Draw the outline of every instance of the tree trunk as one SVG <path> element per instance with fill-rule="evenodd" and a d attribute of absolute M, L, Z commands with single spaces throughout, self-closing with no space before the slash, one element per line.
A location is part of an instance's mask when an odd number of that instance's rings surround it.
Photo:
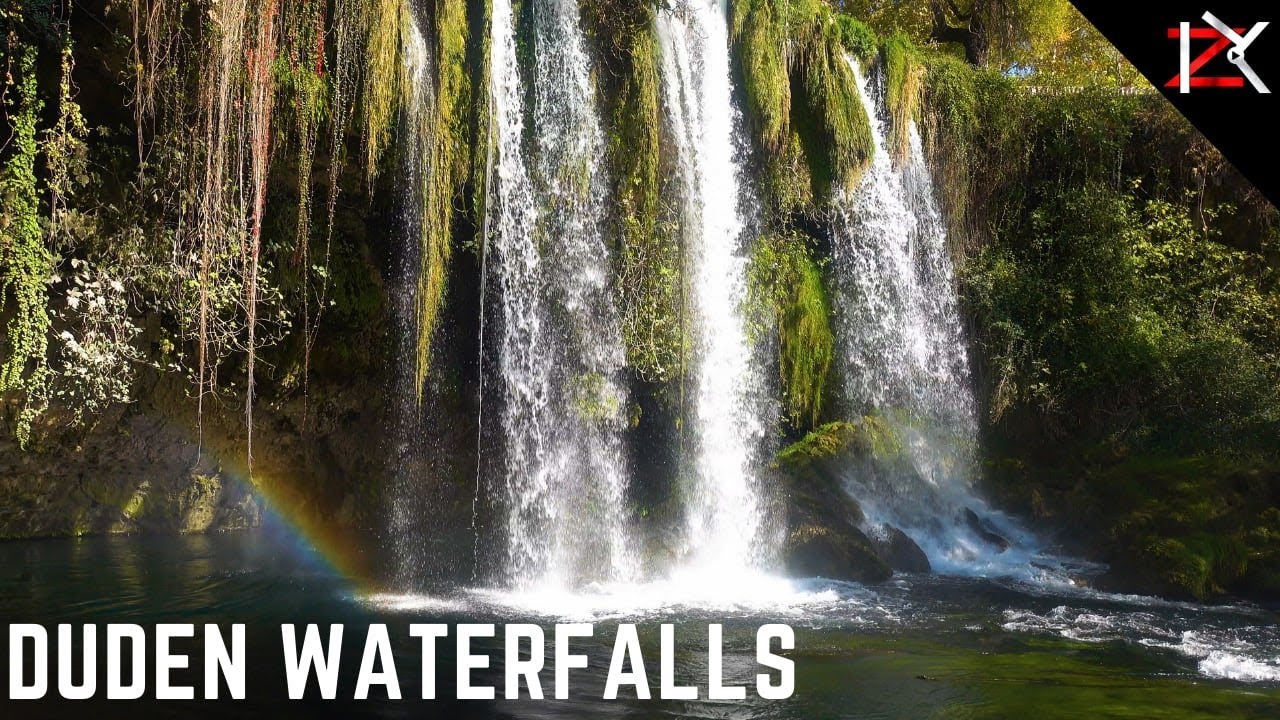
<path fill-rule="evenodd" d="M 930 40 L 937 43 L 957 43 L 963 46 L 967 62 L 979 66 L 985 66 L 989 59 L 989 40 L 985 31 L 985 25 L 982 19 L 983 15 L 977 8 L 978 2 L 974 2 L 975 8 L 966 15 L 960 14 L 954 3 L 949 0 L 931 0 L 931 7 L 933 15 L 933 28 Z M 948 5 L 956 18 L 962 25 L 953 25 L 948 17 Z"/>

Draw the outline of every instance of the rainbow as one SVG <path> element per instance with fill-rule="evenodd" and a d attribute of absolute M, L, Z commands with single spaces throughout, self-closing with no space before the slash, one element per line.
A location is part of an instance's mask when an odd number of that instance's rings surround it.
<path fill-rule="evenodd" d="M 255 467 L 251 473 L 241 453 L 215 452 L 211 458 L 223 479 L 235 483 L 261 500 L 264 517 L 262 525 L 285 531 L 281 534 L 291 539 L 295 549 L 304 556 L 313 559 L 326 570 L 354 585 L 360 594 L 380 590 L 376 560 L 368 536 L 358 529 L 338 521 L 333 514 L 317 504 L 313 494 L 303 489 L 314 486 L 313 479 L 296 471 L 291 471 L 269 458 L 255 458 Z M 204 451 L 207 455 L 214 450 L 206 444 Z"/>

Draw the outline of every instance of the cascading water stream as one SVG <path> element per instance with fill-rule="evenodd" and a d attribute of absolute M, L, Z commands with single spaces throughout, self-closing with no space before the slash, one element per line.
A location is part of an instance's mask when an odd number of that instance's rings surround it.
<path fill-rule="evenodd" d="M 862 506 L 872 532 L 885 523 L 907 532 L 925 551 L 935 569 L 942 572 L 1040 575 L 1031 564 L 1037 541 L 1010 518 L 989 508 L 972 488 L 978 423 L 945 228 L 917 127 L 911 122 L 907 157 L 893 159 L 879 78 L 864 75 L 855 61 L 848 59 L 858 79 L 860 95 L 874 134 L 874 158 L 858 188 L 838 199 L 833 226 L 833 273 L 846 400 L 854 412 L 878 414 L 900 433 L 907 467 L 850 474 L 849 487 Z M 1006 550 L 992 532 L 1012 543 Z"/>
<path fill-rule="evenodd" d="M 419 488 L 408 460 L 416 452 L 415 441 L 419 434 L 420 410 L 415 392 L 416 350 L 417 337 L 414 294 L 418 291 L 417 274 L 420 268 L 423 213 L 422 190 L 432 169 L 428 161 L 429 135 L 432 131 L 433 86 L 431 75 L 431 55 L 427 39 L 415 19 L 407 24 L 401 38 L 401 55 L 407 88 L 401 122 L 407 148 L 400 171 L 403 191 L 399 199 L 402 246 L 394 281 L 398 290 L 390 294 L 402 361 L 397 369 L 395 399 L 396 427 L 391 436 L 396 444 L 393 466 L 395 501 L 389 505 L 389 537 L 396 560 L 396 582 L 401 585 L 413 584 L 423 563 L 421 534 L 415 532 L 420 514 L 429 500 Z"/>
<path fill-rule="evenodd" d="M 758 458 L 775 412 L 766 398 L 764 375 L 748 341 L 741 308 L 745 292 L 749 219 L 753 211 L 739 159 L 741 142 L 732 89 L 725 10 L 717 0 L 692 0 L 678 9 L 662 7 L 655 18 L 660 51 L 664 109 L 675 144 L 682 198 L 680 209 L 692 333 L 691 420 L 687 429 L 693 456 L 686 503 L 690 565 L 720 575 L 766 566 L 772 546 L 757 470 Z"/>
<path fill-rule="evenodd" d="M 531 8 L 533 68 L 519 67 L 513 11 L 508 0 L 493 2 L 491 95 L 496 149 L 487 221 L 489 232 L 488 272 L 497 305 L 497 379 L 504 460 L 495 486 L 506 514 L 506 574 L 515 587 L 574 586 L 588 582 L 625 580 L 635 573 L 624 508 L 626 478 L 621 439 L 626 394 L 620 379 L 624 356 L 609 280 L 609 256 L 601 225 L 603 136 L 595 110 L 590 62 L 584 46 L 577 4 L 571 0 L 534 0 Z M 532 108 L 526 110 L 526 87 L 533 87 Z"/>

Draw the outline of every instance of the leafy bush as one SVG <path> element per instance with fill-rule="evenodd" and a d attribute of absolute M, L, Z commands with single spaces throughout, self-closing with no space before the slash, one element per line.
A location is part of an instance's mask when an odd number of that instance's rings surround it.
<path fill-rule="evenodd" d="M 1214 227 L 1200 228 L 1191 219 L 1189 206 L 1139 198 L 1094 184 L 1048 198 L 1030 214 L 1025 230 L 985 248 L 964 267 L 964 292 L 981 329 L 979 339 L 990 369 L 988 410 L 999 434 L 1002 422 L 1018 423 L 1029 415 L 1041 419 L 1046 434 L 1141 448 L 1194 450 L 1228 446 L 1265 448 L 1278 428 L 1280 367 L 1276 363 L 1275 323 L 1280 304 L 1271 276 L 1254 257 L 1218 242 Z"/>

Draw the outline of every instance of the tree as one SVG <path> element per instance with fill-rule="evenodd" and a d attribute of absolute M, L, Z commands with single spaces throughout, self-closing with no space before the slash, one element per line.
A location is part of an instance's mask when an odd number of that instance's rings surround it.
<path fill-rule="evenodd" d="M 921 44 L 959 45 L 969 63 L 985 66 L 1021 64 L 1062 40 L 1070 18 L 1075 14 L 1067 0 L 847 0 L 845 7 L 858 16 L 865 18 L 878 31 L 883 33 L 902 32 Z"/>
<path fill-rule="evenodd" d="M 930 40 L 940 43 L 956 42 L 962 45 L 967 60 L 974 65 L 1005 64 L 1036 55 L 1062 39 L 1069 8 L 1067 0 L 970 0 L 967 4 L 962 0 L 929 0 L 933 25 Z"/>

